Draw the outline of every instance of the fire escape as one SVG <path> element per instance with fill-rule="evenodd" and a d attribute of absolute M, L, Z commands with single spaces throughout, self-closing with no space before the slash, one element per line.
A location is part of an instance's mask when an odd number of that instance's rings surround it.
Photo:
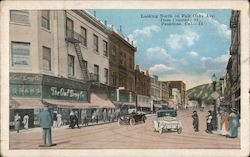
<path fill-rule="evenodd" d="M 85 81 L 89 81 L 89 79 L 87 65 L 84 59 L 83 58 L 82 52 L 80 47 L 80 43 L 85 42 L 86 42 L 86 38 L 85 40 L 81 35 L 77 33 L 72 30 L 66 30 L 66 36 L 65 40 L 73 44 L 74 44 L 74 45 L 78 59 L 80 66 L 83 76 L 83 78 Z"/>

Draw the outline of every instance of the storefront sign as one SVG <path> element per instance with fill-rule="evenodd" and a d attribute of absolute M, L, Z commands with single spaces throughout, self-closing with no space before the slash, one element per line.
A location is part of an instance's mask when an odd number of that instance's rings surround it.
<path fill-rule="evenodd" d="M 49 86 L 43 86 L 43 98 L 54 99 L 71 100 L 80 100 L 87 101 L 87 92 L 85 91 L 78 90 L 66 88 L 61 87 Z"/>
<path fill-rule="evenodd" d="M 40 85 L 10 85 L 10 96 L 13 97 L 40 97 L 42 92 L 41 93 L 41 89 Z"/>
<path fill-rule="evenodd" d="M 17 84 L 41 84 L 42 80 L 42 75 L 38 74 L 18 73 L 10 73 L 10 83 L 12 84 L 16 83 Z"/>

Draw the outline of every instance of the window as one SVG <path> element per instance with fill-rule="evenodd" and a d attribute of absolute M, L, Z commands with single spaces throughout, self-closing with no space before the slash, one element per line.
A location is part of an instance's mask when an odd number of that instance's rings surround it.
<path fill-rule="evenodd" d="M 94 76 L 95 80 L 99 81 L 99 66 L 98 65 L 94 65 Z"/>
<path fill-rule="evenodd" d="M 104 72 L 105 84 L 108 84 L 108 69 L 104 68 Z"/>
<path fill-rule="evenodd" d="M 107 56 L 108 58 L 108 43 L 105 41 L 103 41 L 103 46 L 104 56 Z"/>
<path fill-rule="evenodd" d="M 10 21 L 12 22 L 23 23 L 28 24 L 29 22 L 29 12 L 26 10 L 11 10 L 10 13 Z"/>
<path fill-rule="evenodd" d="M 43 10 L 42 13 L 41 21 L 41 25 L 42 27 L 47 29 L 50 30 L 50 19 L 49 14 L 50 16 L 49 11 L 50 10 Z"/>
<path fill-rule="evenodd" d="M 66 37 L 73 37 L 73 31 L 74 25 L 72 20 L 68 18 L 66 20 Z"/>
<path fill-rule="evenodd" d="M 113 72 L 112 83 L 115 87 L 117 84 L 117 76 L 116 72 Z"/>
<path fill-rule="evenodd" d="M 98 36 L 94 34 L 93 38 L 94 36 L 94 48 L 95 52 L 98 52 L 99 51 L 98 42 Z"/>
<path fill-rule="evenodd" d="M 75 71 L 74 70 L 74 56 L 70 55 L 68 55 L 68 73 L 69 75 L 74 76 Z"/>
<path fill-rule="evenodd" d="M 19 67 L 26 67 L 30 66 L 30 43 L 14 42 L 11 43 L 12 59 L 12 66 Z"/>
<path fill-rule="evenodd" d="M 51 49 L 43 46 L 43 70 L 47 71 L 51 71 Z"/>
<path fill-rule="evenodd" d="M 111 55 L 113 60 L 116 60 L 116 48 L 117 47 L 113 46 L 111 51 Z"/>
<path fill-rule="evenodd" d="M 133 69 L 132 57 L 129 57 L 129 68 L 132 69 Z"/>
<path fill-rule="evenodd" d="M 82 38 L 81 39 L 81 43 L 85 46 L 87 46 L 87 30 L 83 27 L 81 27 L 81 34 Z"/>

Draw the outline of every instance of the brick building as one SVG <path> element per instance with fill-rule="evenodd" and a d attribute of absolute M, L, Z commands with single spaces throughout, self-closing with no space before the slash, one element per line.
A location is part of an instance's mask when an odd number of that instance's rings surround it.
<path fill-rule="evenodd" d="M 173 88 L 177 88 L 179 90 L 181 99 L 181 105 L 185 105 L 186 103 L 186 86 L 184 82 L 182 81 L 167 81 L 167 82 L 169 85 L 169 97 L 171 97 L 173 95 L 172 90 Z"/>

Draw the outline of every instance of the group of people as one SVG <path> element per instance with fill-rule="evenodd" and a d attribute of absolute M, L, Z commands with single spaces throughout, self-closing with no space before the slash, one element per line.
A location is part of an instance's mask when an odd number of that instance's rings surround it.
<path fill-rule="evenodd" d="M 21 120 L 21 115 L 20 117 L 19 113 L 16 113 L 15 117 L 14 118 L 15 125 L 15 129 L 17 132 L 18 134 L 21 128 L 21 122 L 23 124 L 23 128 L 27 130 L 29 127 L 29 117 L 27 113 L 26 112 L 23 118 L 23 120 Z"/>
<path fill-rule="evenodd" d="M 214 116 L 211 110 L 208 111 L 208 115 L 206 117 L 206 122 L 207 126 L 206 131 L 208 133 L 213 133 L 212 130 L 216 130 L 219 131 L 220 135 L 221 135 L 232 138 L 236 138 L 238 135 L 238 128 L 240 124 L 239 121 L 239 114 L 238 114 L 236 109 L 232 107 L 230 115 L 226 110 L 224 110 L 220 111 L 217 115 L 218 116 Z M 193 113 L 192 117 L 193 119 L 193 127 L 195 132 L 198 132 L 199 130 L 199 119 L 196 109 Z M 217 128 L 214 128 L 216 122 L 217 120 Z"/>
<path fill-rule="evenodd" d="M 53 114 L 53 127 L 56 128 L 56 127 L 60 128 L 63 124 L 62 119 L 62 115 L 56 111 L 54 111 Z"/>

